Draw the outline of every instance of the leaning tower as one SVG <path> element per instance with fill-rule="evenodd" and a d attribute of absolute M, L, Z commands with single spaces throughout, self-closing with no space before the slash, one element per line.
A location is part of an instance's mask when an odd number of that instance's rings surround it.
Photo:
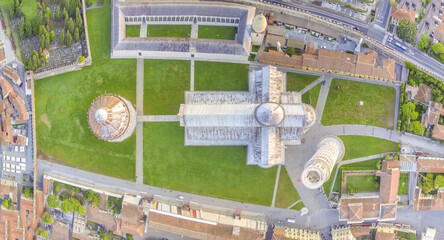
<path fill-rule="evenodd" d="M 302 173 L 302 182 L 307 188 L 314 189 L 320 188 L 323 184 L 323 183 L 329 179 L 332 170 L 335 164 L 340 161 L 343 157 L 345 150 L 343 143 L 340 139 L 334 136 L 323 137 L 319 143 L 316 152 L 313 156 L 305 165 L 304 169 Z"/>

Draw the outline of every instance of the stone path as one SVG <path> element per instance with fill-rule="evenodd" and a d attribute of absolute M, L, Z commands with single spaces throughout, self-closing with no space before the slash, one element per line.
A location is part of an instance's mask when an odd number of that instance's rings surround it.
<path fill-rule="evenodd" d="M 322 82 L 323 80 L 324 82 L 325 76 L 326 75 L 323 75 L 316 80 L 310 84 L 300 91 L 301 96 L 302 95 L 313 88 L 314 87 L 318 84 Z"/>
<path fill-rule="evenodd" d="M 191 61 L 191 65 L 190 63 L 191 68 L 190 73 L 190 91 L 194 91 L 194 71 L 195 73 L 194 69 L 195 63 L 194 59 L 192 60 Z"/>
<path fill-rule="evenodd" d="M 298 200 L 295 202 L 286 209 L 290 209 L 297 204 L 303 200 Z"/>
<path fill-rule="evenodd" d="M 147 24 L 145 23 L 143 23 L 140 28 L 140 37 L 146 37 L 147 35 Z"/>
<path fill-rule="evenodd" d="M 136 184 L 143 184 L 143 122 L 138 121 L 136 127 Z M 138 118 L 143 115 L 143 91 L 144 83 L 143 79 L 144 67 L 144 59 L 137 59 L 137 73 L 136 92 L 137 96 L 136 97 L 136 110 Z"/>
<path fill-rule="evenodd" d="M 276 179 L 275 184 L 273 195 L 271 206 L 272 207 L 276 206 L 275 205 L 275 201 L 277 193 L 279 181 L 280 173 L 282 165 L 279 165 L 278 167 Z"/>
<path fill-rule="evenodd" d="M 191 27 L 191 38 L 198 38 L 198 25 L 197 23 L 193 23 Z"/>
<path fill-rule="evenodd" d="M 325 106 L 329 91 L 332 79 L 332 76 L 328 75 L 329 76 L 324 76 L 325 83 L 321 86 L 321 88 L 319 96 L 317 103 L 317 105 L 312 107 L 315 107 L 316 117 L 316 122 L 320 124 L 323 112 Z"/>
<path fill-rule="evenodd" d="M 143 122 L 178 122 L 179 120 L 179 116 L 177 115 L 143 115 L 145 116 L 138 117 L 138 121 Z"/>

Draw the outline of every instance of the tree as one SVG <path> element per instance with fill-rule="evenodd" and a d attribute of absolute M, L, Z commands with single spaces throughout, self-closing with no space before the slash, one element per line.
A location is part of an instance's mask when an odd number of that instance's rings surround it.
<path fill-rule="evenodd" d="M 71 35 L 74 33 L 75 27 L 74 22 L 71 17 L 68 21 L 68 30 Z"/>
<path fill-rule="evenodd" d="M 418 112 L 415 111 L 416 105 L 412 102 L 408 102 L 408 103 L 403 105 L 402 108 L 402 110 L 403 118 L 408 121 L 415 120 L 418 118 Z"/>
<path fill-rule="evenodd" d="M 83 22 L 81 16 L 79 9 L 80 8 L 76 8 L 76 19 L 75 17 L 76 21 L 76 25 L 79 29 L 80 28 Z"/>
<path fill-rule="evenodd" d="M 52 194 L 47 197 L 47 203 L 50 208 L 55 208 L 59 207 L 60 203 L 59 199 L 53 194 Z"/>
<path fill-rule="evenodd" d="M 5 199 L 4 199 L 2 203 L 3 206 L 7 209 L 8 209 L 12 208 L 13 204 L 12 200 L 9 198 Z"/>
<path fill-rule="evenodd" d="M 74 32 L 73 38 L 74 36 L 74 41 L 77 42 L 79 41 L 79 30 L 77 27 Z"/>
<path fill-rule="evenodd" d="M 48 232 L 47 232 L 40 227 L 36 230 L 36 234 L 42 236 L 42 237 L 47 238 L 48 236 Z"/>
<path fill-rule="evenodd" d="M 79 205 L 78 210 L 77 212 L 81 215 L 85 215 L 86 213 L 86 207 L 82 206 L 80 206 Z"/>
<path fill-rule="evenodd" d="M 64 43 L 64 30 L 62 30 L 61 34 L 59 36 L 58 44 L 61 45 L 65 44 Z"/>
<path fill-rule="evenodd" d="M 291 56 L 295 55 L 296 53 L 294 47 L 291 47 L 291 46 L 287 49 L 286 53 Z"/>
<path fill-rule="evenodd" d="M 435 186 L 435 188 L 444 188 L 444 175 L 438 175 L 435 180 L 434 182 Z"/>
<path fill-rule="evenodd" d="M 53 224 L 53 219 L 51 215 L 47 212 L 45 211 L 42 216 L 41 218 L 43 223 L 49 224 Z"/>
<path fill-rule="evenodd" d="M 412 132 L 417 135 L 421 135 L 423 133 L 424 129 L 422 125 L 419 121 L 415 121 L 411 122 L 407 127 L 407 130 L 410 132 Z"/>
<path fill-rule="evenodd" d="M 70 211 L 70 205 L 68 201 L 63 201 L 60 207 L 63 213 L 64 211 L 65 215 L 67 213 Z"/>
<path fill-rule="evenodd" d="M 129 240 L 133 240 L 133 236 L 130 234 L 126 234 L 126 239 Z"/>
<path fill-rule="evenodd" d="M 87 7 L 91 6 L 92 4 L 91 0 L 86 0 L 85 4 L 86 4 Z"/>
<path fill-rule="evenodd" d="M 88 201 L 94 206 L 98 206 L 100 202 L 100 196 L 96 193 L 93 191 L 89 189 L 90 190 L 85 191 L 83 195 L 84 199 Z"/>
<path fill-rule="evenodd" d="M 397 30 L 398 37 L 408 42 L 413 42 L 416 35 L 416 23 L 413 22 L 407 19 L 401 19 L 399 22 L 399 23 Z"/>
<path fill-rule="evenodd" d="M 53 30 L 52 32 L 51 30 L 50 35 L 50 42 L 53 42 L 54 41 L 56 36 Z"/>
<path fill-rule="evenodd" d="M 65 41 L 64 39 L 65 45 L 67 45 L 69 48 L 71 45 L 71 43 L 72 37 L 70 33 L 71 32 L 67 32 L 67 34 L 65 36 Z"/>
<path fill-rule="evenodd" d="M 26 37 L 31 37 L 32 35 L 32 25 L 30 20 L 26 20 L 25 29 Z"/>
<path fill-rule="evenodd" d="M 25 36 L 25 31 L 24 22 L 24 18 L 21 18 L 20 22 L 19 23 L 19 29 L 20 35 L 23 39 Z"/>
<path fill-rule="evenodd" d="M 49 48 L 50 42 L 50 33 L 46 32 L 45 35 L 45 47 L 43 48 Z"/>
<path fill-rule="evenodd" d="M 23 191 L 25 198 L 29 198 L 31 194 L 31 191 L 29 187 L 25 187 L 23 190 Z"/>
<path fill-rule="evenodd" d="M 422 182 L 420 186 L 424 192 L 425 195 L 428 195 L 434 187 L 434 178 L 433 174 L 429 173 L 427 173 L 425 178 L 422 179 Z"/>
<path fill-rule="evenodd" d="M 84 56 L 80 56 L 78 59 L 79 64 L 80 63 L 84 62 L 85 58 Z"/>
<path fill-rule="evenodd" d="M 432 45 L 431 49 L 433 52 L 433 53 L 437 54 L 444 53 L 444 44 L 443 44 L 440 42 L 437 43 L 433 45 Z"/>
<path fill-rule="evenodd" d="M 420 41 L 418 41 L 418 49 L 425 52 L 429 49 L 431 42 L 430 38 L 425 34 L 422 34 Z"/>
<path fill-rule="evenodd" d="M 59 5 L 56 10 L 55 15 L 55 19 L 56 21 L 60 21 L 61 14 L 60 9 L 60 5 Z"/>

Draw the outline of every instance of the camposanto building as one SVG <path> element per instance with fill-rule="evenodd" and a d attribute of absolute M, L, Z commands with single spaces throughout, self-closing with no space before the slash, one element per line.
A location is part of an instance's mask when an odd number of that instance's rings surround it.
<path fill-rule="evenodd" d="M 251 48 L 251 30 L 255 11 L 254 7 L 232 3 L 212 2 L 156 2 L 121 0 L 113 0 L 112 11 L 111 46 L 111 58 L 146 58 L 169 59 L 222 60 L 227 62 L 236 61 L 247 61 Z M 191 25 L 190 38 L 154 37 L 146 36 L 146 30 L 144 36 L 136 37 L 126 37 L 126 25 L 139 25 L 144 29 L 150 24 L 155 25 Z M 231 40 L 209 39 L 197 38 L 198 25 L 228 26 L 237 27 L 235 39 Z"/>
<path fill-rule="evenodd" d="M 180 123 L 185 129 L 185 145 L 234 145 L 247 146 L 247 164 L 266 168 L 285 163 L 285 145 L 301 145 L 301 137 L 304 131 L 314 124 L 316 117 L 314 108 L 309 105 L 304 104 L 290 93 L 284 92 L 283 85 L 282 72 L 271 66 L 266 66 L 258 70 L 249 72 L 249 92 L 230 92 L 226 91 L 208 92 L 191 91 L 185 93 L 185 104 L 181 104 L 179 112 Z"/>

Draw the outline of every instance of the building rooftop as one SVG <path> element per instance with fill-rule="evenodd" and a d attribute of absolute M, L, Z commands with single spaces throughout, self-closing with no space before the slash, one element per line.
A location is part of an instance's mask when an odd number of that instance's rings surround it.
<path fill-rule="evenodd" d="M 16 70 L 9 66 L 5 65 L 3 69 L 3 73 L 13 81 L 17 84 L 19 84 L 21 83 L 20 76 Z"/>
<path fill-rule="evenodd" d="M 254 17 L 252 25 L 253 30 L 257 33 L 261 33 L 264 32 L 267 26 L 267 21 L 266 17 L 262 14 L 259 14 Z"/>
<path fill-rule="evenodd" d="M 415 22 L 416 18 L 416 12 L 411 9 L 408 9 L 404 7 L 394 10 L 391 14 L 392 18 L 395 18 L 401 20 L 401 19 L 405 19 L 409 20 L 413 22 Z"/>
<path fill-rule="evenodd" d="M 413 99 L 426 105 L 427 105 L 430 100 L 431 102 L 432 94 L 432 88 L 422 83 L 421 83 L 419 87 L 418 92 Z"/>
<path fill-rule="evenodd" d="M 417 171 L 423 173 L 444 173 L 444 158 L 424 157 L 423 158 L 422 156 L 417 158 Z"/>

